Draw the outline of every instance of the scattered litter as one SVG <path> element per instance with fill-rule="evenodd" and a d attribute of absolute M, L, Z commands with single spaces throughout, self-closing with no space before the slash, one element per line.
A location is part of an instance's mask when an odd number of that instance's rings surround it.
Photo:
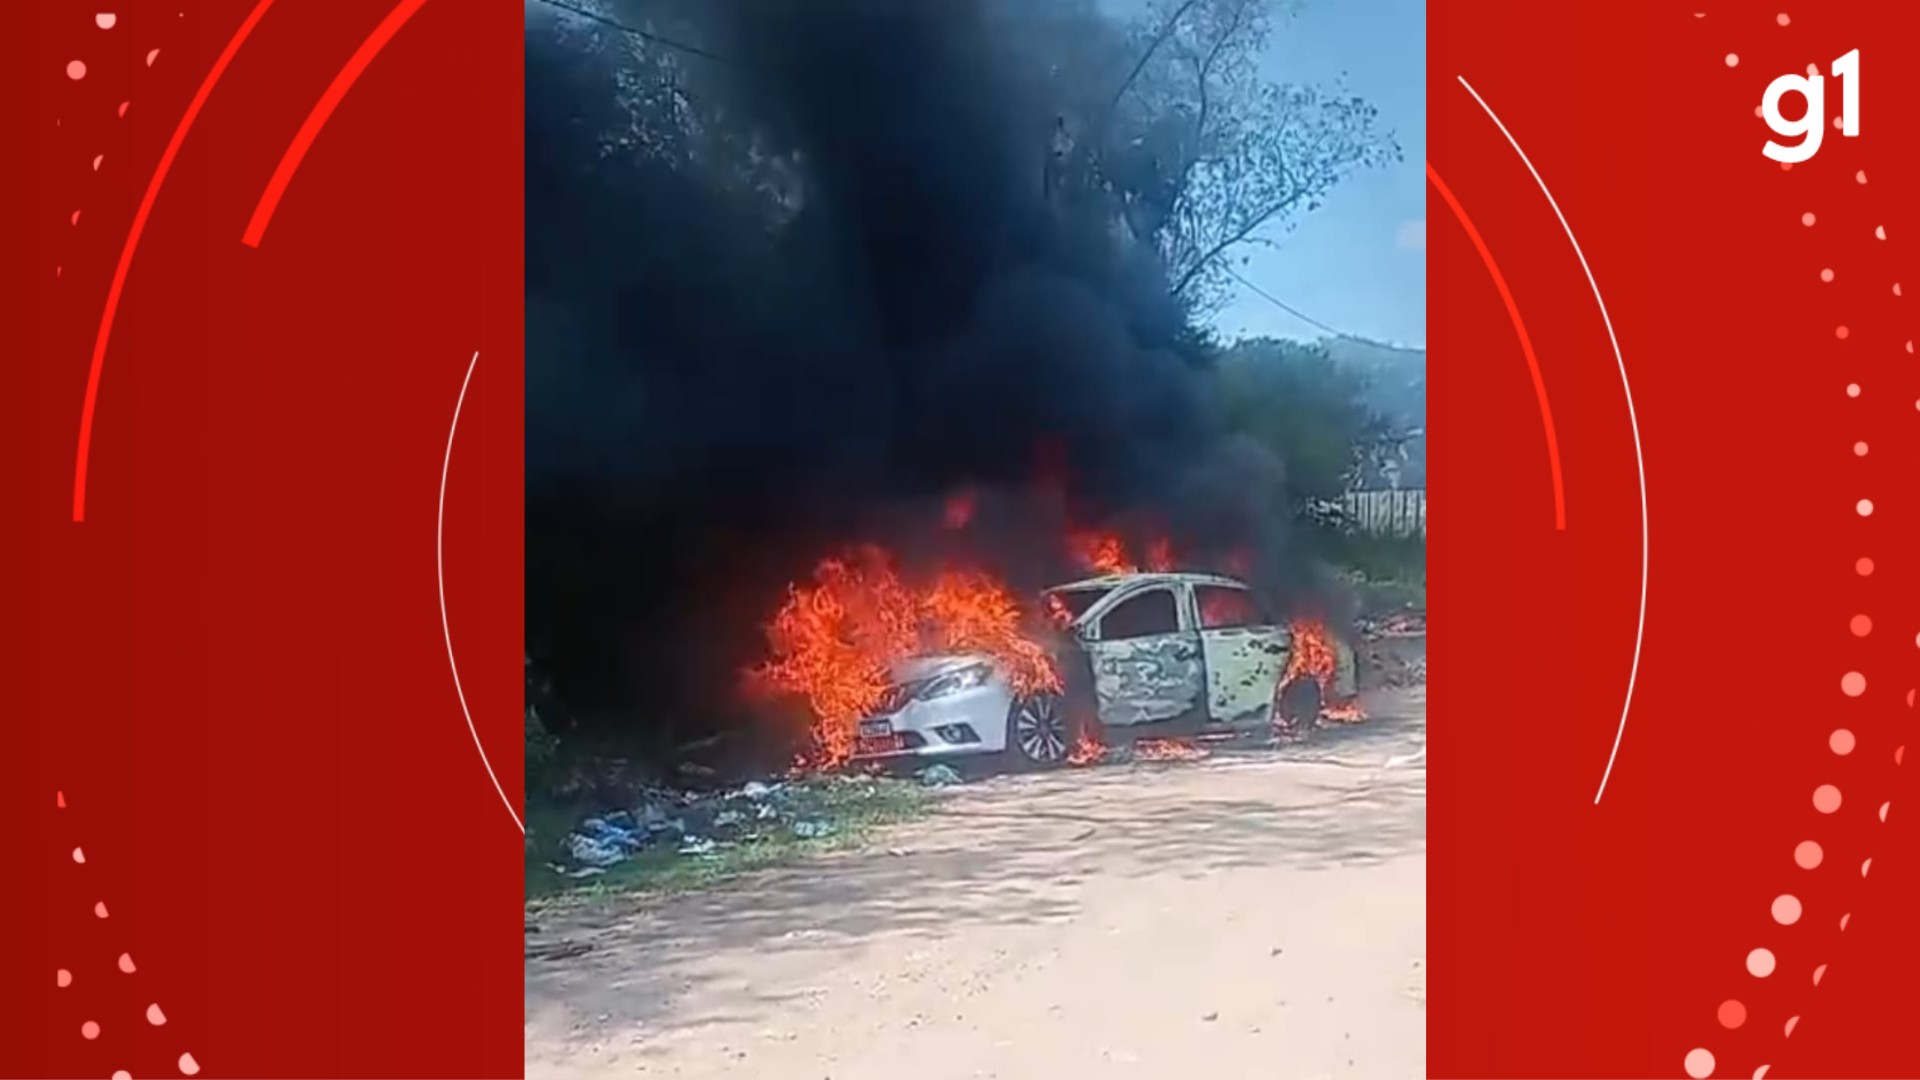
<path fill-rule="evenodd" d="M 951 766 L 944 764 L 933 764 L 917 774 L 920 781 L 927 786 L 938 787 L 950 786 L 962 783 L 963 779 L 960 773 Z"/>
<path fill-rule="evenodd" d="M 1213 1022 L 1218 1020 L 1219 1013 L 1216 1011 L 1205 1014 L 1201 1019 L 1205 1022 Z"/>
<path fill-rule="evenodd" d="M 602 869 L 625 860 L 630 853 L 623 848 L 579 833 L 569 834 L 567 841 L 568 852 L 574 861 L 584 867 Z"/>
<path fill-rule="evenodd" d="M 606 873 L 606 868 L 599 866 L 582 866 L 565 872 L 568 877 L 578 879 L 599 875 Z"/>
<path fill-rule="evenodd" d="M 657 785 L 629 788 L 621 798 L 630 804 L 583 817 L 561 843 L 558 863 L 549 864 L 557 875 L 573 878 L 591 876 L 585 870 L 601 871 L 645 853 L 687 857 L 710 856 L 733 848 L 788 837 L 813 840 L 835 835 L 846 827 L 838 818 L 849 803 L 861 803 L 887 796 L 891 782 L 864 775 L 799 776 L 781 781 L 757 780 L 718 790 L 683 790 Z M 959 782 L 962 776 L 950 766 L 938 765 L 927 770 L 922 782 L 935 787 Z"/>

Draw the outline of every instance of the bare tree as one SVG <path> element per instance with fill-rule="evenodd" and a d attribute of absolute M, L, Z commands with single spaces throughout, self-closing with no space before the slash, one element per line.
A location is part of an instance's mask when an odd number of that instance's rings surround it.
<path fill-rule="evenodd" d="M 1121 200 L 1134 237 L 1159 249 L 1176 294 L 1202 308 L 1217 298 L 1233 254 L 1247 244 L 1270 244 L 1354 171 L 1400 159 L 1398 143 L 1378 122 L 1378 109 L 1339 86 L 1327 88 L 1267 81 L 1258 69 L 1275 27 L 1293 12 L 1285 0 L 1158 0 L 1134 27 L 1136 59 L 1111 99 L 1112 115 L 1098 123 L 1105 135 L 1099 172 Z"/>

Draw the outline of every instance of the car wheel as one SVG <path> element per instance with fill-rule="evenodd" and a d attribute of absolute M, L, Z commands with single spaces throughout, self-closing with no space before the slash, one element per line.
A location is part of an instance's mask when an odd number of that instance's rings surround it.
<path fill-rule="evenodd" d="M 1056 694 L 1041 693 L 1016 699 L 1011 706 L 1007 723 L 1006 756 L 1015 767 L 1030 769 L 1051 768 L 1064 764 L 1072 750 L 1072 734 L 1062 697 Z"/>
<path fill-rule="evenodd" d="M 1297 679 L 1280 689 L 1276 706 L 1280 729 L 1299 737 L 1307 735 L 1315 726 L 1323 706 L 1323 694 L 1318 680 L 1310 677 Z"/>

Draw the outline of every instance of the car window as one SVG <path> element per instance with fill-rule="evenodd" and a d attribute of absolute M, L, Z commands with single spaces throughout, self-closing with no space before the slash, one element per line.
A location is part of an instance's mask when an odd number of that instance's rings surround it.
<path fill-rule="evenodd" d="M 1077 620 L 1096 603 L 1111 592 L 1111 587 L 1096 588 L 1061 589 L 1048 592 L 1045 596 L 1045 611 L 1055 623 L 1064 627 Z"/>
<path fill-rule="evenodd" d="M 1101 618 L 1100 639 L 1109 641 L 1171 633 L 1180 630 L 1174 593 L 1170 588 L 1156 588 L 1125 599 Z"/>
<path fill-rule="evenodd" d="M 1245 589 L 1221 586 L 1197 586 L 1195 590 L 1203 629 L 1216 629 L 1271 625 L 1271 620 L 1267 618 L 1251 594 Z"/>

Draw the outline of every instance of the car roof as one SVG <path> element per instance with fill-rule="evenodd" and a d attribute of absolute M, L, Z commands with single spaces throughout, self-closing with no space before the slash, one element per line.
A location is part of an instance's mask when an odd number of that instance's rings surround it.
<path fill-rule="evenodd" d="M 1150 582 L 1171 584 L 1181 583 L 1243 589 L 1248 588 L 1244 582 L 1217 574 L 1192 572 L 1136 572 L 1105 575 L 1076 581 L 1050 587 L 1047 592 L 1088 590 L 1097 588 L 1109 590 L 1123 586 Z"/>

